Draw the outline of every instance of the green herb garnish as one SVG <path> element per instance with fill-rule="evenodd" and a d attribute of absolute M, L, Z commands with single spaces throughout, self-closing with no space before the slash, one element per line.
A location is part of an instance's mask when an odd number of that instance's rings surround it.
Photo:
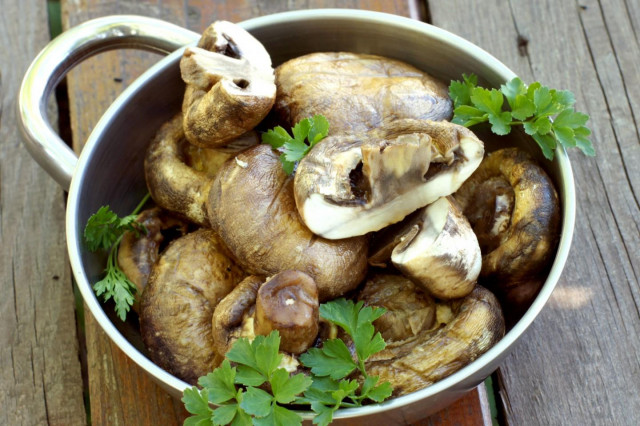
<path fill-rule="evenodd" d="M 84 232 L 84 239 L 89 250 L 93 252 L 100 250 L 109 250 L 106 269 L 104 278 L 92 286 L 97 296 L 102 296 L 105 302 L 112 298 L 115 303 L 115 310 L 119 318 L 124 321 L 134 301 L 134 294 L 137 288 L 134 283 L 130 281 L 119 267 L 117 263 L 118 246 L 125 232 L 131 231 L 137 234 L 146 233 L 144 226 L 136 221 L 137 215 L 151 195 L 147 194 L 130 215 L 121 218 L 107 206 L 102 207 L 88 219 Z"/>
<path fill-rule="evenodd" d="M 282 127 L 278 126 L 262 134 L 262 142 L 282 151 L 280 158 L 284 169 L 287 174 L 293 173 L 296 162 L 300 161 L 309 151 L 314 145 L 327 136 L 329 129 L 329 124 L 326 118 L 322 115 L 316 115 L 313 117 L 304 119 L 297 123 L 292 129 L 293 137 Z"/>
<path fill-rule="evenodd" d="M 334 339 L 324 342 L 322 349 L 311 349 L 300 357 L 301 362 L 312 370 L 309 375 L 299 374 L 292 376 L 282 368 L 278 367 L 283 357 L 279 352 L 280 337 L 276 330 L 265 336 L 258 336 L 251 342 L 245 338 L 238 339 L 229 351 L 221 365 L 212 372 L 198 380 L 199 389 L 195 387 L 185 389 L 182 400 L 187 410 L 194 415 L 185 421 L 185 426 L 224 425 L 300 425 L 302 420 L 298 414 L 285 406 L 286 404 L 309 405 L 316 414 L 313 424 L 326 425 L 332 421 L 334 412 L 341 407 L 359 407 L 366 399 L 380 403 L 391 395 L 391 385 L 387 382 L 377 385 L 378 377 L 366 375 L 364 363 L 368 357 L 384 348 L 385 344 L 380 334 L 375 332 L 372 322 L 384 313 L 384 309 L 363 307 L 362 301 L 356 304 L 342 299 L 320 305 L 321 316 L 341 327 L 353 340 L 358 359 L 354 362 L 343 340 Z M 364 378 L 362 383 L 347 378 L 357 368 Z M 339 372 L 334 371 L 334 366 L 339 366 Z"/>
<path fill-rule="evenodd" d="M 575 98 L 573 92 L 551 89 L 536 82 L 528 86 L 516 77 L 498 89 L 488 89 L 477 86 L 477 76 L 463 74 L 463 81 L 452 81 L 449 88 L 449 94 L 454 102 L 454 115 L 452 122 L 468 127 L 488 121 L 491 125 L 491 129 L 495 134 L 502 135 L 509 134 L 513 125 L 522 125 L 525 131 L 537 142 L 546 158 L 552 161 L 556 147 L 560 145 L 566 148 L 577 147 L 586 155 L 594 156 L 595 152 L 589 137 L 591 130 L 585 126 L 590 116 L 574 110 Z M 511 110 L 503 110 L 505 97 Z"/>

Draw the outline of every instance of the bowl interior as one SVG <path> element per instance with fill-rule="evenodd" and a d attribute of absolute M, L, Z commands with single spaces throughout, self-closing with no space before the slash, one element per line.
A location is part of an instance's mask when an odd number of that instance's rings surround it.
<path fill-rule="evenodd" d="M 120 215 L 128 214 L 147 191 L 143 171 L 143 159 L 147 145 L 159 127 L 179 111 L 184 90 L 179 70 L 180 50 L 158 63 L 127 89 L 108 110 L 91 135 L 82 155 L 71 186 L 67 219 L 70 256 L 77 282 L 89 307 L 98 321 L 109 335 L 129 356 L 176 396 L 182 392 L 186 384 L 158 368 L 146 357 L 135 318 L 124 324 L 113 315 L 111 305 L 102 306 L 91 290 L 91 284 L 101 279 L 106 258 L 88 252 L 82 242 L 82 232 L 87 220 L 100 206 L 108 204 Z M 481 84 L 496 87 L 515 75 L 508 68 L 481 49 L 458 37 L 423 23 L 385 14 L 357 11 L 323 10 L 317 11 L 291 12 L 254 19 L 243 23 L 265 46 L 272 56 L 275 65 L 293 57 L 316 51 L 348 51 L 377 54 L 405 61 L 445 81 L 459 79 L 462 73 L 476 72 Z M 421 416 L 441 408 L 481 381 L 494 370 L 545 303 L 558 279 L 567 255 L 573 227 L 574 203 L 571 171 L 566 154 L 560 153 L 553 162 L 544 161 L 537 147 L 523 135 L 517 135 L 509 142 L 523 147 L 542 162 L 554 181 L 559 192 L 563 210 L 562 236 L 558 252 L 547 281 L 533 305 L 500 343 L 473 363 L 446 379 L 428 388 L 374 407 L 343 411 L 337 417 L 348 417 L 379 413 L 399 407 L 409 411 L 416 401 L 422 401 L 418 408 Z M 487 141 L 488 149 L 493 149 L 505 141 Z"/>

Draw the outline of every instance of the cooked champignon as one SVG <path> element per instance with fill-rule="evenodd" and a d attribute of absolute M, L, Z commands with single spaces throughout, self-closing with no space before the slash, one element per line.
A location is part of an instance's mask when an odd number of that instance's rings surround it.
<path fill-rule="evenodd" d="M 311 276 L 316 282 L 320 301 L 333 299 L 356 287 L 364 277 L 367 269 L 367 237 L 361 237 L 332 241 L 316 236 L 302 223 L 293 198 L 293 179 L 284 172 L 278 154 L 266 145 L 258 145 L 238 154 L 235 161 L 227 161 L 216 176 L 210 192 L 208 210 L 212 228 L 217 231 L 243 268 L 251 274 L 269 276 L 285 270 L 298 270 Z"/>
<path fill-rule="evenodd" d="M 446 85 L 411 65 L 393 59 L 372 55 L 341 52 L 308 54 L 285 62 L 276 69 L 277 98 L 274 110 L 280 121 L 292 125 L 304 118 L 318 114 L 325 115 L 331 126 L 331 134 L 362 132 L 378 127 L 398 119 L 408 118 L 438 120 L 448 120 L 452 113 L 452 105 Z"/>
<path fill-rule="evenodd" d="M 315 233 L 329 239 L 337 239 L 366 234 L 400 221 L 411 212 L 455 191 L 479 165 L 484 153 L 483 143 L 469 130 L 461 126 L 447 122 L 424 121 L 407 119 L 394 121 L 386 126 L 362 134 L 329 136 L 317 145 L 300 162 L 296 171 L 294 187 L 296 205 L 305 224 Z"/>
<path fill-rule="evenodd" d="M 186 137 L 192 144 L 203 147 L 221 146 L 254 128 L 269 112 L 275 100 L 276 87 L 274 73 L 269 55 L 260 42 L 239 26 L 225 21 L 215 21 L 203 34 L 197 46 L 186 48 L 180 63 L 182 77 L 187 85 L 183 102 L 184 126 Z"/>
<path fill-rule="evenodd" d="M 223 356 L 226 354 L 236 340 L 241 337 L 255 338 L 255 306 L 258 290 L 264 281 L 263 277 L 251 275 L 247 277 L 243 280 L 225 297 L 220 302 L 215 308 L 212 319 L 212 335 L 214 347 L 218 355 Z"/>
<path fill-rule="evenodd" d="M 424 331 L 432 328 L 436 319 L 436 303 L 428 294 L 421 291 L 408 279 L 400 275 L 380 274 L 375 274 L 367 280 L 365 285 L 358 295 L 358 299 L 364 302 L 366 306 L 382 307 L 386 309 L 385 314 L 374 322 L 375 329 L 380 332 L 386 343 L 405 341 L 414 338 Z"/>
<path fill-rule="evenodd" d="M 146 286 L 151 269 L 158 259 L 161 246 L 165 240 L 163 232 L 174 229 L 176 235 L 182 236 L 187 233 L 188 223 L 160 208 L 156 207 L 141 212 L 135 220 L 145 227 L 146 233 L 137 233 L 130 231 L 126 232 L 123 236 L 118 249 L 118 265 L 130 281 L 134 283 L 137 289 L 133 309 L 138 313 L 140 299 L 143 291 Z"/>
<path fill-rule="evenodd" d="M 389 342 L 384 350 L 372 356 L 366 363 L 367 374 L 379 376 L 380 382 L 389 381 L 394 389 L 394 396 L 403 395 L 426 387 L 454 373 L 473 361 L 488 350 L 503 337 L 505 328 L 504 320 L 498 300 L 489 290 L 477 285 L 471 293 L 464 298 L 444 303 L 439 303 L 437 308 L 437 323 L 447 322 L 432 329 L 426 329 L 414 338 L 407 341 Z"/>
<path fill-rule="evenodd" d="M 256 334 L 267 335 L 274 330 L 278 330 L 281 338 L 280 349 L 291 354 L 300 354 L 309 348 L 315 340 L 319 329 L 319 306 L 317 286 L 312 278 L 306 274 L 298 271 L 284 271 L 272 277 L 259 288 L 256 303 L 255 328 Z"/>
<path fill-rule="evenodd" d="M 537 293 L 547 266 L 553 256 L 557 241 L 560 222 L 560 211 L 558 197 L 551 180 L 541 167 L 533 161 L 529 155 L 516 148 L 506 148 L 489 154 L 474 174 L 464 183 L 455 196 L 476 234 L 482 251 L 482 268 L 480 276 L 483 282 L 511 304 L 526 305 Z"/>
<path fill-rule="evenodd" d="M 140 318 L 141 335 L 151 358 L 154 362 L 169 372 L 191 384 L 195 384 L 198 378 L 213 370 L 222 359 L 214 350 L 211 326 L 214 308 L 233 288 L 243 278 L 244 273 L 232 260 L 214 232 L 203 228 L 176 240 L 168 246 L 152 269 L 148 284 L 142 296 Z"/>
<path fill-rule="evenodd" d="M 192 146 L 186 142 L 182 124 L 182 114 L 179 114 L 162 126 L 148 147 L 146 153 L 144 164 L 145 177 L 147 185 L 153 199 L 157 204 L 170 211 L 180 214 L 196 224 L 208 226 L 206 204 L 211 183 L 213 176 L 222 163 L 243 149 L 258 142 L 258 135 L 254 132 L 250 132 L 238 138 L 225 147 L 206 149 Z"/>
<path fill-rule="evenodd" d="M 442 197 L 422 210 L 416 221 L 404 231 L 400 242 L 394 249 L 391 255 L 392 262 L 400 271 L 423 289 L 438 299 L 451 299 L 463 297 L 469 294 L 475 285 L 481 269 L 481 253 L 477 238 L 468 222 L 452 197 Z"/>

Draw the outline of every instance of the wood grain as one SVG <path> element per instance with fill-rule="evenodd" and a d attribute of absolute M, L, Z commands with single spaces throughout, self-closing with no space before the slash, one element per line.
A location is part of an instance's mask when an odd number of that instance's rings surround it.
<path fill-rule="evenodd" d="M 185 415 L 180 403 L 172 400 L 159 388 L 111 342 L 87 311 L 86 334 L 92 423 L 96 425 L 109 424 L 176 424 L 181 422 Z M 62 1 L 63 19 L 63 28 L 69 28 L 88 19 L 110 14 L 133 13 L 160 18 L 200 32 L 215 19 L 238 21 L 248 18 L 287 10 L 320 7 L 347 7 L 383 11 L 408 16 L 419 17 L 420 11 L 417 2 L 372 0 L 322 1 L 240 1 L 236 2 L 212 1 L 197 1 L 129 2 L 105 3 L 94 0 L 80 3 L 69 1 Z M 119 51 L 104 53 L 83 63 L 68 76 L 70 110 L 74 149 L 79 150 L 102 114 L 120 92 L 159 57 L 155 55 Z M 478 425 L 487 424 L 488 403 L 482 387 L 471 392 L 455 404 L 423 424 L 442 425 L 465 421 L 464 425 Z"/>
<path fill-rule="evenodd" d="M 86 423 L 75 321 L 72 282 L 66 254 L 64 231 L 64 200 L 62 191 L 31 158 L 22 144 L 16 122 L 16 96 L 23 76 L 29 64 L 39 51 L 49 40 L 45 2 L 4 2 L 0 19 L 0 67 L 2 71 L 2 112 L 0 132 L 0 239 L 2 246 L 0 260 L 0 411 L 0 424 L 5 425 L 80 425 Z M 56 119 L 55 108 L 51 113 L 51 118 Z"/>
<path fill-rule="evenodd" d="M 640 285 L 640 209 L 638 201 L 640 178 L 637 165 L 640 154 L 640 142 L 637 129 L 640 55 L 637 36 L 639 3 L 635 1 L 536 1 L 484 2 L 480 5 L 472 0 L 429 0 L 431 18 L 434 24 L 462 35 L 494 54 L 528 81 L 539 80 L 550 86 L 572 90 L 578 99 L 577 108 L 589 114 L 597 156 L 589 159 L 577 152 L 570 153 L 577 189 L 578 212 L 572 250 L 561 280 L 548 305 L 501 368 L 502 394 L 509 424 L 638 424 L 640 420 L 640 400 L 637 396 L 640 380 L 639 358 L 640 346 Z"/>

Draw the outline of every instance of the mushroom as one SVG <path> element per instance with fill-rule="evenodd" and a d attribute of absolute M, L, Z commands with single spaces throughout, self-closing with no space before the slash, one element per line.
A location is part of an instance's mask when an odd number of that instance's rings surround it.
<path fill-rule="evenodd" d="M 400 271 L 423 289 L 438 299 L 451 299 L 464 297 L 472 291 L 481 270 L 481 253 L 477 238 L 468 222 L 452 197 L 443 197 L 422 209 L 418 217 L 402 233 L 401 242 L 392 250 L 391 261 Z"/>
<path fill-rule="evenodd" d="M 281 337 L 280 349 L 293 354 L 300 354 L 310 347 L 315 340 L 319 329 L 319 306 L 317 286 L 312 278 L 303 272 L 295 271 L 284 271 L 268 279 L 259 289 L 256 304 L 255 329 L 257 334 L 267 335 L 274 330 L 278 330 Z"/>
<path fill-rule="evenodd" d="M 324 115 L 331 125 L 331 134 L 362 132 L 385 125 L 396 120 L 406 118 L 438 120 L 448 120 L 452 114 L 452 104 L 445 84 L 411 65 L 392 59 L 373 55 L 341 52 L 328 52 L 304 55 L 285 62 L 276 69 L 277 96 L 274 111 L 280 122 L 292 125 L 304 118 L 318 114 Z"/>
<path fill-rule="evenodd" d="M 300 271 L 284 271 L 266 280 L 257 276 L 251 276 L 242 281 L 228 296 L 223 299 L 214 311 L 213 320 L 213 339 L 217 354 L 224 355 L 230 349 L 234 341 L 241 337 L 253 338 L 257 335 L 267 335 L 274 330 L 278 330 L 281 340 L 279 349 L 290 356 L 302 353 L 313 344 L 319 331 L 319 306 L 317 288 L 312 278 Z"/>
<path fill-rule="evenodd" d="M 194 385 L 198 378 L 213 370 L 223 358 L 214 350 L 211 326 L 214 308 L 244 276 L 243 272 L 234 262 L 214 232 L 209 229 L 203 228 L 176 240 L 170 244 L 153 267 L 141 301 L 140 324 L 142 338 L 152 360 L 166 371 Z"/>
<path fill-rule="evenodd" d="M 223 357 L 238 338 L 245 337 L 252 339 L 255 337 L 255 306 L 258 290 L 264 281 L 264 277 L 250 275 L 243 280 L 226 296 L 222 299 L 213 312 L 212 321 L 212 336 L 214 348 L 218 355 Z"/>
<path fill-rule="evenodd" d="M 334 241 L 315 236 L 301 221 L 293 197 L 293 178 L 284 173 L 278 154 L 266 145 L 258 145 L 238 154 L 235 159 L 224 164 L 217 175 L 211 188 L 208 205 L 208 212 L 212 228 L 219 234 L 239 263 L 247 272 L 256 275 L 269 276 L 287 270 L 298 270 L 311 276 L 316 282 L 320 301 L 333 299 L 356 287 L 364 277 L 367 269 L 367 236 Z"/>
<path fill-rule="evenodd" d="M 436 303 L 427 293 L 423 293 L 413 283 L 403 276 L 387 274 L 376 274 L 369 278 L 358 296 L 358 300 L 363 301 L 366 306 L 382 307 L 386 309 L 385 313 L 373 323 L 376 330 L 380 332 L 386 342 L 406 341 L 414 338 L 422 332 L 433 327 L 436 319 Z"/>
<path fill-rule="evenodd" d="M 144 227 L 146 233 L 138 233 L 131 231 L 125 232 L 119 245 L 117 262 L 120 268 L 129 280 L 135 284 L 137 290 L 132 308 L 138 313 L 141 295 L 146 286 L 151 269 L 158 259 L 160 250 L 166 238 L 165 234 L 173 229 L 175 236 L 184 236 L 189 228 L 187 223 L 164 210 L 158 207 L 142 211 L 135 220 Z"/>
<path fill-rule="evenodd" d="M 304 222 L 312 232 L 325 238 L 336 239 L 351 237 L 379 230 L 402 219 L 412 212 L 456 191 L 480 164 L 484 153 L 483 143 L 468 129 L 453 123 L 405 119 L 393 121 L 384 127 L 360 134 L 330 136 L 317 145 L 300 162 L 296 171 L 294 187 L 296 205 Z"/>
<path fill-rule="evenodd" d="M 225 147 L 208 149 L 204 148 L 192 147 L 186 142 L 182 124 L 182 114 L 178 114 L 162 126 L 148 147 L 146 153 L 144 164 L 145 175 L 147 186 L 154 201 L 165 209 L 178 213 L 196 224 L 208 226 L 208 222 L 206 204 L 209 190 L 213 176 L 222 163 L 243 149 L 258 142 L 258 135 L 254 132 L 246 133 Z"/>
<path fill-rule="evenodd" d="M 269 55 L 262 44 L 241 27 L 226 21 L 216 21 L 206 29 L 196 47 L 187 47 L 180 62 L 181 76 L 187 85 L 183 102 L 184 126 L 186 137 L 192 144 L 203 147 L 211 147 L 223 145 L 252 129 L 267 115 L 274 103 L 276 90 L 274 73 Z"/>
<path fill-rule="evenodd" d="M 560 209 L 557 194 L 551 180 L 545 172 L 528 154 L 516 148 L 506 148 L 490 153 L 477 170 L 456 193 L 455 197 L 477 236 L 482 253 L 482 267 L 480 276 L 483 283 L 493 289 L 510 304 L 525 307 L 537 293 L 543 281 L 543 277 L 557 244 L 560 221 Z"/>
<path fill-rule="evenodd" d="M 501 309 L 497 299 L 489 290 L 477 285 L 467 297 L 447 302 L 439 302 L 436 308 L 436 318 L 435 327 L 425 328 L 412 338 L 405 340 L 388 342 L 385 349 L 371 356 L 366 363 L 367 374 L 378 377 L 380 382 L 389 381 L 394 389 L 394 395 L 399 396 L 424 388 L 454 373 L 473 361 L 488 350 L 504 336 L 505 324 Z"/>

